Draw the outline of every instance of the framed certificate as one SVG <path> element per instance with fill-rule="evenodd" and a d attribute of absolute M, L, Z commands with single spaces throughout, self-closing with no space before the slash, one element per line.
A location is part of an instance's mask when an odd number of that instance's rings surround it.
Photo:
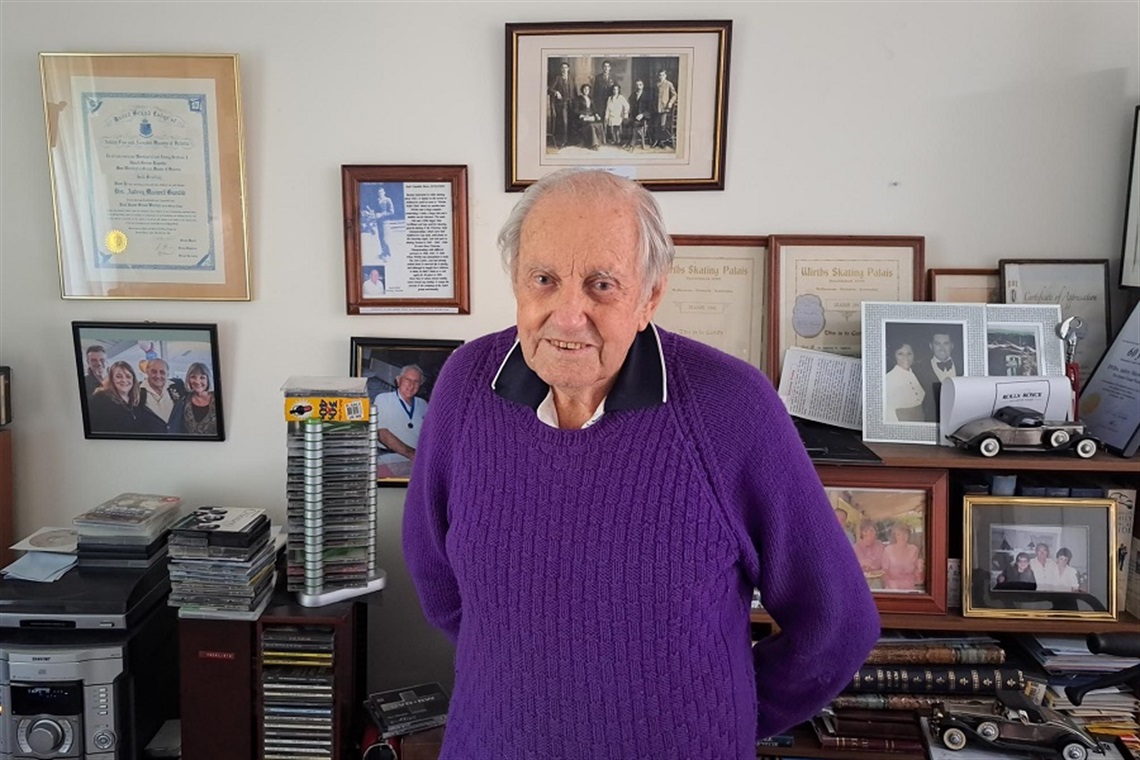
<path fill-rule="evenodd" d="M 861 353 L 861 304 L 865 301 L 886 301 L 905 302 L 922 300 L 924 238 L 896 236 L 873 237 L 855 236 L 790 236 L 774 235 L 769 238 L 771 265 L 768 336 L 768 372 L 774 380 L 779 379 L 784 353 L 788 348 L 797 347 L 855 357 Z"/>
<path fill-rule="evenodd" d="M 237 55 L 44 54 L 40 59 L 62 296 L 70 298 L 202 300 L 251 300 L 238 62 Z"/>
<path fill-rule="evenodd" d="M 674 235 L 675 255 L 669 278 L 668 287 L 653 321 L 665 329 L 706 343 L 764 370 L 763 339 L 764 303 L 767 269 L 767 236 L 730 236 Z"/>

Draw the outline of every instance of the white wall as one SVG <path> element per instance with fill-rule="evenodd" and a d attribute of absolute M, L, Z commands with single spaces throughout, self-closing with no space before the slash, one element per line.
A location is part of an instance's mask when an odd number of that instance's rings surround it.
<path fill-rule="evenodd" d="M 999 257 L 1107 257 L 1119 262 L 1133 108 L 1140 100 L 1140 4 L 1133 2 L 943 3 L 541 3 L 133 2 L 6 2 L 0 3 L 0 203 L 0 363 L 13 366 L 16 523 L 20 536 L 44 525 L 62 525 L 87 507 L 126 490 L 180 493 L 188 502 L 263 506 L 279 521 L 284 515 L 284 437 L 279 386 L 291 374 L 348 374 L 350 335 L 469 339 L 514 321 L 508 282 L 500 270 L 493 237 L 517 196 L 503 192 L 504 28 L 505 22 L 705 17 L 734 19 L 726 191 L 659 194 L 672 232 L 696 234 L 840 233 L 925 235 L 928 267 L 993 266 Z M 37 60 L 37 52 L 236 52 L 241 56 L 254 286 L 252 303 L 65 301 L 60 298 Z M 339 166 L 344 164 L 468 164 L 471 235 L 471 316 L 345 316 Z M 73 320 L 209 321 L 219 323 L 228 440 L 222 443 L 86 441 L 82 432 L 69 323 Z M 382 562 L 392 581 L 372 622 L 372 688 L 429 679 L 450 682 L 450 647 L 423 623 L 398 547 L 403 491 L 381 491 Z"/>

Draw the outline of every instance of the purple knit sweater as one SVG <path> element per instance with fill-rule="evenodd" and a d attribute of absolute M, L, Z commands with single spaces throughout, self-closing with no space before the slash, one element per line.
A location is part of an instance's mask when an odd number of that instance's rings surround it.
<path fill-rule="evenodd" d="M 498 396 L 491 380 L 515 340 L 514 328 L 467 343 L 452 355 L 435 385 L 408 492 L 403 533 L 405 556 L 427 617 L 456 643 L 456 681 L 441 760 L 580 758 L 755 760 L 754 738 L 776 733 L 807 718 L 840 691 L 863 661 L 879 633 L 878 616 L 862 573 L 782 403 L 760 371 L 692 340 L 660 330 L 667 371 L 668 402 L 649 409 L 609 412 L 586 430 L 560 430 L 542 424 L 532 409 Z M 749 607 L 754 585 L 781 631 L 750 648 Z"/>

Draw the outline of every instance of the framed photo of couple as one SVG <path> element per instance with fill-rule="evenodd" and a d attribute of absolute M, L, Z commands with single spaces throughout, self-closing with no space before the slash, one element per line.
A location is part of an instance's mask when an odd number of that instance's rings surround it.
<path fill-rule="evenodd" d="M 1117 616 L 1116 579 L 1116 500 L 966 495 L 964 499 L 963 582 L 963 615 L 967 617 L 1079 619 L 1115 620 Z"/>
<path fill-rule="evenodd" d="M 945 614 L 947 607 L 947 536 L 948 474 L 943 470 L 863 468 L 819 466 L 817 470 L 836 515 L 851 542 L 879 610 L 883 612 Z"/>

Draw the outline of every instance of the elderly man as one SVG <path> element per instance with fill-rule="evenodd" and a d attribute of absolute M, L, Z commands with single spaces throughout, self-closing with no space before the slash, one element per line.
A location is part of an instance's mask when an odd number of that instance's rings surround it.
<path fill-rule="evenodd" d="M 452 354 L 437 381 L 409 486 L 403 531 L 405 555 L 426 616 L 456 644 L 456 678 L 441 760 L 579 757 L 593 752 L 624 760 L 691 757 L 754 760 L 756 740 L 807 719 L 847 684 L 878 636 L 878 618 L 866 581 L 785 409 L 759 370 L 705 345 L 656 328 L 650 321 L 664 291 L 674 249 L 653 196 L 634 182 L 600 171 L 562 170 L 529 187 L 498 237 L 517 301 L 517 326 L 470 342 Z M 751 647 L 748 610 L 755 586 L 781 632 Z M 808 562 L 826 561 L 828 573 L 802 573 Z"/>
<path fill-rule="evenodd" d="M 378 461 L 378 477 L 408 477 L 416 452 L 429 402 L 417 396 L 425 378 L 424 372 L 418 365 L 410 364 L 402 368 L 396 379 L 396 391 L 378 394 L 374 402 L 377 408 L 379 430 L 378 435 L 380 444 L 389 451 L 380 454 Z"/>
<path fill-rule="evenodd" d="M 176 400 L 170 391 L 171 384 L 168 380 L 169 367 L 167 362 L 160 358 L 152 358 L 147 361 L 145 368 L 145 381 L 140 386 L 140 420 L 147 432 L 166 432 L 171 414 Z"/>

